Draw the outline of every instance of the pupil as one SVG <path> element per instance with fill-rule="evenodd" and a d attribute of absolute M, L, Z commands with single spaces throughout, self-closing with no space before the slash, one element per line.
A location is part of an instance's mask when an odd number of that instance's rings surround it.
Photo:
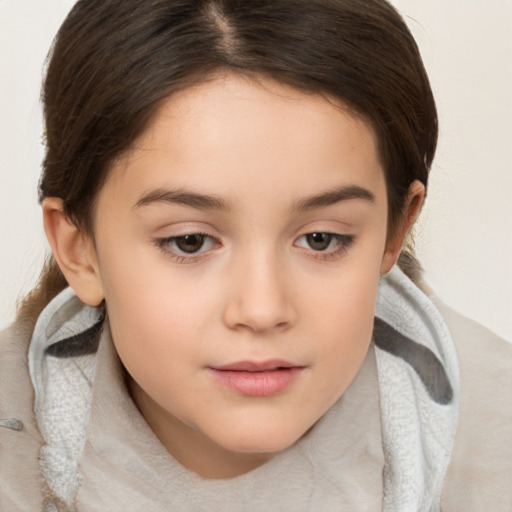
<path fill-rule="evenodd" d="M 325 233 L 312 233 L 307 236 L 307 240 L 308 244 L 312 249 L 320 251 L 326 250 L 330 244 L 332 239 L 332 235 Z"/>
<path fill-rule="evenodd" d="M 176 239 L 176 244 L 181 251 L 188 253 L 192 253 L 196 252 L 202 248 L 204 241 L 204 235 L 193 234 L 191 235 L 187 235 L 180 237 Z"/>

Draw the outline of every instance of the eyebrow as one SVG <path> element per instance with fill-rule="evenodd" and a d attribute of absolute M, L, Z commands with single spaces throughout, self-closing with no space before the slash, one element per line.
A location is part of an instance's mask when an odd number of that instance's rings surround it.
<path fill-rule="evenodd" d="M 304 198 L 295 203 L 293 210 L 306 211 L 319 208 L 327 207 L 347 200 L 360 199 L 373 203 L 375 202 L 375 195 L 368 189 L 355 185 L 349 185 L 324 192 L 319 194 Z"/>
<path fill-rule="evenodd" d="M 227 212 L 231 210 L 231 206 L 230 202 L 223 198 L 215 195 L 209 195 L 191 192 L 180 189 L 173 190 L 161 189 L 159 188 L 145 193 L 135 204 L 133 209 L 160 203 L 169 204 L 178 204 L 202 210 L 217 210 Z M 330 206 L 340 202 L 356 199 L 361 199 L 373 203 L 375 202 L 375 195 L 367 189 L 356 185 L 350 185 L 331 190 L 315 195 L 303 198 L 296 202 L 292 207 L 292 211 L 306 211 Z"/>
<path fill-rule="evenodd" d="M 160 189 L 156 189 L 145 193 L 137 202 L 134 206 L 134 209 L 158 203 L 175 204 L 183 205 L 202 210 L 212 210 L 229 211 L 231 207 L 230 203 L 226 200 L 215 195 L 208 195 L 196 193 L 178 189 L 174 190 Z"/>

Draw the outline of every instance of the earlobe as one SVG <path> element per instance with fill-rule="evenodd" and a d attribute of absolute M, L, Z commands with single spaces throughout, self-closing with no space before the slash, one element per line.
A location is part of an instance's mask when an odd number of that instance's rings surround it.
<path fill-rule="evenodd" d="M 95 249 L 92 239 L 86 235 L 69 219 L 64 210 L 63 201 L 59 198 L 50 197 L 44 199 L 42 203 L 44 229 L 55 259 L 69 284 L 81 300 L 88 305 L 95 306 L 99 305 L 104 298 Z"/>
<path fill-rule="evenodd" d="M 402 221 L 396 229 L 394 234 L 388 239 L 382 261 L 381 266 L 381 275 L 387 274 L 396 263 L 399 257 L 408 233 L 414 224 L 420 212 L 424 202 L 426 193 L 424 184 L 416 179 L 410 186 L 406 200 L 404 204 L 402 216 Z"/>

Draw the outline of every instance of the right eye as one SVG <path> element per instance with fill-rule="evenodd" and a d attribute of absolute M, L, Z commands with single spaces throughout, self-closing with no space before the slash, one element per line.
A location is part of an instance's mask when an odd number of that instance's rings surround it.
<path fill-rule="evenodd" d="M 194 257 L 201 255 L 214 248 L 219 243 L 212 237 L 203 233 L 191 233 L 183 235 L 157 239 L 156 244 L 164 253 L 176 258 L 181 262 L 194 261 Z"/>

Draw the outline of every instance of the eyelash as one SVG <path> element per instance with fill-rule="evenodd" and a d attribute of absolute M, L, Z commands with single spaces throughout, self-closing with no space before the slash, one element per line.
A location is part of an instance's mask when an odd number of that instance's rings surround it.
<path fill-rule="evenodd" d="M 164 238 L 158 238 L 154 241 L 158 248 L 167 256 L 169 256 L 178 263 L 193 263 L 203 258 L 211 249 L 205 251 L 201 250 L 203 247 L 203 243 L 199 249 L 200 252 L 192 252 L 188 253 L 184 252 L 179 252 L 181 249 L 173 249 L 172 245 L 179 241 L 191 236 L 199 237 L 209 240 L 213 246 L 220 246 L 221 244 L 219 240 L 206 233 L 198 232 L 190 232 L 182 235 Z"/>
<path fill-rule="evenodd" d="M 328 250 L 327 249 L 321 250 L 315 250 L 312 248 L 303 248 L 309 252 L 311 249 L 314 258 L 326 261 L 332 260 L 338 258 L 348 251 L 355 241 L 355 237 L 351 235 L 340 234 L 321 231 L 314 231 L 303 235 L 296 240 L 298 240 L 315 235 L 322 235 L 330 237 L 329 244 L 334 240 L 336 241 L 338 246 L 334 249 Z"/>
<path fill-rule="evenodd" d="M 198 232 L 192 232 L 181 235 L 163 238 L 156 238 L 154 241 L 155 245 L 167 256 L 171 257 L 175 262 L 187 264 L 196 262 L 204 258 L 212 249 L 221 245 L 219 240 L 206 233 Z M 316 250 L 311 247 L 300 247 L 311 253 L 311 257 L 326 261 L 335 259 L 348 251 L 355 241 L 355 237 L 351 235 L 338 234 L 329 232 L 318 231 L 314 231 L 300 236 L 294 244 L 296 246 L 298 240 L 304 239 L 316 235 L 323 235 L 329 237 L 329 245 L 333 240 L 337 241 L 338 247 L 330 250 L 324 249 L 320 250 Z M 171 247 L 178 242 L 187 237 L 199 237 L 205 240 L 209 240 L 213 247 L 203 251 L 204 243 L 202 243 L 198 251 L 187 253 Z"/>

